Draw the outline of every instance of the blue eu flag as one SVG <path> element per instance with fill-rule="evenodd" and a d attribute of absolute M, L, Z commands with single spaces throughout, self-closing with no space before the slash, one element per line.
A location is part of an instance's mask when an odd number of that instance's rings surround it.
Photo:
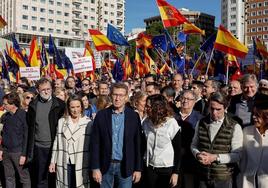
<path fill-rule="evenodd" d="M 153 46 L 158 49 L 159 47 L 162 51 L 166 52 L 167 50 L 167 43 L 166 36 L 164 35 L 160 35 L 153 37 L 152 42 Z"/>
<path fill-rule="evenodd" d="M 129 46 L 129 44 L 125 38 L 120 31 L 118 31 L 115 27 L 110 24 L 108 24 L 107 34 L 107 38 L 113 43 L 121 46 Z"/>

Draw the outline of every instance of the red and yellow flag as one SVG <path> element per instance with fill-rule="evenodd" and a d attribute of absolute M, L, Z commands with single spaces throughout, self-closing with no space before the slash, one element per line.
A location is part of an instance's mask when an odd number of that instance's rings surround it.
<path fill-rule="evenodd" d="M 24 60 L 22 58 L 19 53 L 15 50 L 14 49 L 13 47 L 10 47 L 10 52 L 9 50 L 10 55 L 9 53 L 10 56 L 16 63 L 19 67 L 26 67 Z"/>
<path fill-rule="evenodd" d="M 183 28 L 183 32 L 186 34 L 198 34 L 205 35 L 205 31 L 203 30 L 202 30 L 196 26 L 192 23 L 184 23 Z"/>
<path fill-rule="evenodd" d="M 153 48 L 152 42 L 152 38 L 151 36 L 146 34 L 142 32 L 143 33 L 139 33 L 138 36 L 136 40 L 136 47 L 140 48 L 142 47 L 149 48 Z"/>
<path fill-rule="evenodd" d="M 136 72 L 135 70 L 136 74 L 138 74 L 139 76 L 143 76 L 144 74 L 144 64 L 143 64 L 139 53 L 138 52 L 137 47 L 136 50 L 135 57 L 134 64 L 135 62 L 135 66 Z"/>
<path fill-rule="evenodd" d="M 110 50 L 116 50 L 115 48 L 109 39 L 103 34 L 99 31 L 94 29 L 89 29 L 89 32 L 93 41 L 94 44 L 97 51 Z"/>
<path fill-rule="evenodd" d="M 89 42 L 87 41 L 86 40 L 85 47 L 85 48 L 83 56 L 86 57 L 92 57 L 93 70 L 94 72 L 96 68 L 96 64 L 93 51 L 90 46 Z"/>
<path fill-rule="evenodd" d="M 220 25 L 218 29 L 218 31 L 215 43 L 214 44 L 214 48 L 220 51 L 222 51 L 226 53 L 228 53 L 237 57 L 243 58 L 247 55 L 248 51 L 248 48 L 241 43 L 240 43 L 238 39 L 237 39 L 227 30 L 221 25 Z"/>
<path fill-rule="evenodd" d="M 128 54 L 126 54 L 125 57 L 123 64 L 124 74 L 124 79 L 130 78 L 132 74 L 132 69 L 130 61 Z"/>
<path fill-rule="evenodd" d="M 268 57 L 268 52 L 266 47 L 259 38 L 256 38 L 256 47 L 260 54 L 264 57 Z"/>
<path fill-rule="evenodd" d="M 168 3 L 164 0 L 157 0 L 157 4 L 159 9 L 160 14 L 164 27 L 168 27 L 177 26 L 183 24 L 188 21 L 177 9 Z"/>
<path fill-rule="evenodd" d="M 161 75 L 162 74 L 166 72 L 172 72 L 171 69 L 166 62 L 164 64 L 159 71 Z"/>
<path fill-rule="evenodd" d="M 229 66 L 234 66 L 239 68 L 240 67 L 236 57 L 230 54 L 227 54 L 227 62 Z"/>
<path fill-rule="evenodd" d="M 37 38 L 34 36 L 32 39 L 30 46 L 30 50 L 29 61 L 31 67 L 41 67 L 41 57 L 40 50 L 38 46 Z"/>
<path fill-rule="evenodd" d="M 147 49 L 144 49 L 144 60 L 146 69 L 144 70 L 146 70 L 146 74 L 150 73 L 153 74 L 157 74 L 159 71 L 157 66 L 154 61 L 150 56 L 148 53 Z"/>
<path fill-rule="evenodd" d="M 0 16 L 0 29 L 5 27 L 7 24 L 5 20 L 3 19 L 1 15 Z"/>

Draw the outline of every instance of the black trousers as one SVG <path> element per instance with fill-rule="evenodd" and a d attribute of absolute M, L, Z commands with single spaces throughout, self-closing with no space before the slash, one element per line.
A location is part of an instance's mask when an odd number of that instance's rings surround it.
<path fill-rule="evenodd" d="M 148 188 L 166 188 L 171 187 L 169 181 L 170 183 L 170 180 L 172 172 L 172 167 L 168 168 L 155 168 L 151 166 L 147 166 L 149 167 L 145 167 L 145 187 Z"/>
<path fill-rule="evenodd" d="M 228 180 L 209 180 L 203 181 L 202 179 L 199 183 L 199 188 L 230 188 L 234 187 L 232 186 L 232 182 L 233 184 L 232 179 Z"/>
<path fill-rule="evenodd" d="M 48 173 L 48 168 L 50 163 L 51 157 L 51 150 L 50 148 L 46 148 L 40 147 L 35 145 L 34 150 L 34 154 L 33 163 L 31 169 L 32 183 L 32 187 L 37 188 L 55 188 L 56 186 L 56 182 L 55 184 L 56 179 L 55 177 L 55 173 L 51 174 Z"/>
<path fill-rule="evenodd" d="M 76 188 L 76 182 L 75 169 L 75 165 L 71 164 L 69 164 L 67 165 L 68 181 L 68 188 Z"/>
<path fill-rule="evenodd" d="M 16 173 L 17 173 L 19 178 L 19 182 L 21 183 L 23 188 L 31 188 L 31 183 L 29 171 L 25 166 L 20 166 L 19 163 L 21 153 L 11 153 L 4 150 L 3 153 L 3 160 L 4 172 L 5 176 L 6 188 L 12 188 L 16 187 Z"/>

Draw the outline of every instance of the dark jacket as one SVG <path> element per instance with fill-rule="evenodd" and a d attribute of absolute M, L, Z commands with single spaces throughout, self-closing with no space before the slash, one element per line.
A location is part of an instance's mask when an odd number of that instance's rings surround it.
<path fill-rule="evenodd" d="M 40 98 L 38 95 L 29 105 L 29 106 L 27 114 L 27 121 L 29 129 L 28 134 L 28 139 L 27 158 L 28 162 L 31 162 L 33 159 L 33 153 L 35 142 L 35 135 L 36 121 L 35 123 L 36 117 L 36 109 L 38 100 L 40 100 Z M 52 100 L 52 105 L 49 114 L 49 124 L 51 133 L 52 143 L 53 143 L 56 133 L 56 129 L 58 124 L 58 120 L 63 116 L 65 108 L 65 102 L 53 96 L 51 100 Z"/>
<path fill-rule="evenodd" d="M 9 113 L 11 112 L 6 112 L 2 117 L 0 122 L 4 124 L 2 134 L 3 137 L 2 141 L 3 149 L 6 149 L 8 152 L 17 153 L 21 152 L 23 156 L 26 156 L 27 146 L 28 132 L 28 128 L 26 120 L 26 113 L 23 109 L 19 109 L 13 114 Z"/>
<path fill-rule="evenodd" d="M 92 129 L 90 144 L 90 167 L 93 171 L 93 169 L 100 169 L 101 173 L 105 174 L 109 168 L 111 162 L 112 156 L 112 107 L 99 111 L 95 117 Z M 134 171 L 141 171 L 142 162 L 141 159 L 141 124 L 140 119 L 138 114 L 130 108 L 126 106 L 125 109 L 124 137 L 123 144 L 123 158 L 121 162 L 121 171 L 123 177 L 127 177 L 131 176 Z"/>

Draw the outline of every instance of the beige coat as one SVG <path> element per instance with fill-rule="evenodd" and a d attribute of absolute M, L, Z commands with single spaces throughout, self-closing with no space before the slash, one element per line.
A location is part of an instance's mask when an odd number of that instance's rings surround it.
<path fill-rule="evenodd" d="M 241 158 L 240 167 L 241 173 L 238 177 L 238 187 L 241 188 L 256 188 L 255 184 L 258 183 L 258 188 L 268 188 L 268 130 L 266 131 L 264 135 L 261 135 L 254 125 L 243 129 L 244 138 L 243 147 L 242 160 Z M 257 173 L 258 182 L 255 182 L 255 177 Z"/>
<path fill-rule="evenodd" d="M 53 145 L 53 149 L 52 154 L 51 163 L 56 163 L 57 188 L 68 188 L 68 183 L 67 164 L 69 164 L 69 158 L 72 164 L 75 164 L 76 183 L 77 187 L 85 188 L 89 187 L 89 139 L 91 126 L 89 117 L 84 117 L 79 120 L 78 125 L 74 125 L 69 118 L 62 118 L 59 120 L 57 134 Z M 70 128 L 71 125 L 74 128 Z"/>

